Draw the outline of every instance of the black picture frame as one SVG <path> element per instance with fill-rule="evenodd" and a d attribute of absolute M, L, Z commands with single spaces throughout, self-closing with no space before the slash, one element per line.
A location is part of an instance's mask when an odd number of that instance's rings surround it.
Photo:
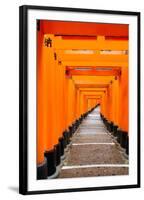
<path fill-rule="evenodd" d="M 29 194 L 36 194 L 53 193 L 68 192 L 91 191 L 100 190 L 117 189 L 132 188 L 136 188 L 140 187 L 140 12 L 123 11 L 105 10 L 101 10 L 80 8 L 58 7 L 35 6 L 29 5 L 19 6 L 19 193 L 24 195 Z M 138 54 L 137 61 L 138 64 L 137 69 L 137 92 L 138 90 L 137 98 L 138 102 L 137 113 L 138 118 L 137 119 L 138 126 L 137 133 L 137 159 L 138 157 L 137 164 L 137 184 L 131 185 L 125 185 L 107 186 L 101 187 L 81 188 L 50 190 L 28 191 L 28 166 L 27 168 L 28 162 L 28 98 L 28 83 L 28 68 L 28 57 L 27 53 L 28 45 L 28 10 L 38 10 L 62 11 L 82 13 L 93 13 L 110 14 L 114 15 L 116 14 L 120 15 L 137 16 L 137 28 L 138 26 L 137 33 L 138 36 L 137 41 L 137 56 Z"/>

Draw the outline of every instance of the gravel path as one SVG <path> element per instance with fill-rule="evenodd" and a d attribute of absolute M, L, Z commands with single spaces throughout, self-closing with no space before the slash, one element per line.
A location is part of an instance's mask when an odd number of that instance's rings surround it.
<path fill-rule="evenodd" d="M 103 176 L 124 175 L 128 175 L 128 160 L 125 158 L 124 153 L 119 147 L 119 146 L 111 135 L 106 129 L 100 117 L 99 108 L 96 108 L 92 113 L 87 116 L 82 123 L 77 131 L 73 136 L 71 146 L 70 146 L 65 159 L 63 163 L 63 166 L 59 175 L 58 178 L 63 178 L 82 177 Z"/>

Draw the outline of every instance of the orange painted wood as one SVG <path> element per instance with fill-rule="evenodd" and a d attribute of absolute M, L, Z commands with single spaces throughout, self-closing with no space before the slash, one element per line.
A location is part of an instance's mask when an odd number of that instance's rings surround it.
<path fill-rule="evenodd" d="M 114 121 L 115 125 L 118 125 L 119 123 L 119 110 L 120 112 L 119 103 L 119 97 L 120 99 L 119 94 L 119 88 L 120 90 L 119 85 L 119 77 L 117 77 L 117 78 L 114 82 L 114 98 L 113 96 L 114 100 L 115 103 L 114 104 L 113 110 L 114 108 Z"/>
<path fill-rule="evenodd" d="M 42 159 L 43 157 L 44 159 L 44 151 L 48 151 L 52 149 L 53 149 L 54 145 L 57 144 L 58 140 L 58 130 L 59 130 L 58 126 L 56 122 L 57 117 L 56 116 L 56 88 L 57 90 L 56 78 L 57 74 L 56 73 L 56 63 L 54 59 L 54 49 L 46 46 L 45 45 L 44 41 L 46 37 L 51 37 L 53 40 L 53 36 L 49 35 L 44 35 L 43 39 L 41 41 L 42 47 L 41 51 L 42 51 L 41 63 L 40 65 L 38 61 L 38 118 L 37 116 L 38 122 L 38 148 L 37 152 L 38 156 L 38 163 L 40 163 Z"/>
<path fill-rule="evenodd" d="M 123 70 L 122 68 L 122 72 L 120 78 L 120 102 L 119 109 L 120 107 L 119 116 L 119 124 L 121 129 L 128 132 L 128 125 L 129 127 L 128 118 L 129 118 L 128 115 L 128 103 L 129 99 L 128 92 L 128 68 L 124 68 Z"/>
<path fill-rule="evenodd" d="M 101 105 L 101 113 L 110 121 L 112 121 L 124 131 L 128 131 L 128 60 L 128 55 L 116 55 L 86 54 L 69 54 L 65 52 L 65 50 L 78 49 L 99 49 L 128 50 L 128 25 L 112 25 L 91 23 L 67 22 L 53 22 L 44 20 L 41 24 L 42 28 L 38 33 L 37 70 L 37 127 L 37 163 L 40 164 L 44 162 L 44 152 L 53 149 L 54 145 L 58 143 L 58 139 L 62 136 L 63 131 L 67 129 L 70 125 L 84 113 L 100 103 Z M 47 47 L 44 42 L 45 38 L 51 38 L 52 42 L 52 47 Z M 83 71 L 75 68 L 87 66 L 91 69 Z M 98 71 L 94 70 L 99 67 L 105 68 Z M 62 38 L 53 34 L 63 34 Z M 57 59 L 54 58 L 54 53 L 57 53 Z M 112 66 L 112 70 L 105 69 Z M 94 27 L 99 27 L 99 30 L 94 29 Z M 66 72 L 69 72 L 67 77 Z M 109 26 L 109 32 L 107 29 Z M 75 35 L 69 35 L 70 33 Z"/>
<path fill-rule="evenodd" d="M 75 112 L 74 114 L 75 108 L 75 89 L 73 81 L 71 78 L 67 78 L 67 126 L 69 126 L 74 122 L 75 118 Z"/>
<path fill-rule="evenodd" d="M 107 24 L 101 23 L 103 24 L 98 23 L 80 22 L 68 22 L 64 21 L 46 20 L 42 20 L 41 23 L 42 29 L 44 33 L 47 33 L 61 35 L 83 35 L 94 36 L 99 35 L 121 37 L 128 37 L 128 25 L 120 24 Z"/>
<path fill-rule="evenodd" d="M 38 92 L 37 101 L 37 123 L 38 121 L 37 128 L 37 164 L 42 164 L 44 161 L 44 152 L 46 147 L 45 143 L 44 126 L 44 119 L 43 121 L 44 115 L 44 108 L 43 104 L 44 100 L 44 80 L 43 63 L 43 34 L 40 32 L 38 32 L 37 39 L 38 44 L 37 55 L 37 69 L 38 73 L 37 82 L 37 94 Z"/>
<path fill-rule="evenodd" d="M 120 59 L 119 61 L 117 60 L 112 59 L 108 60 L 102 60 L 104 59 L 98 60 L 95 58 L 93 61 L 92 59 L 86 60 L 85 58 L 85 61 L 81 60 L 80 61 L 80 57 L 79 60 L 73 60 L 75 59 L 71 60 L 63 61 L 63 65 L 65 66 L 76 67 L 95 67 L 93 68 L 98 67 L 113 68 L 122 67 L 128 67 L 128 60 L 126 61 Z"/>
<path fill-rule="evenodd" d="M 56 96 L 56 74 L 56 63 L 54 59 L 54 52 L 53 48 L 52 48 L 45 46 L 45 57 L 43 66 L 45 67 L 45 88 L 44 95 L 48 95 L 45 98 L 44 104 L 45 110 L 45 114 L 44 112 L 46 126 L 45 130 L 46 138 L 46 151 L 51 150 L 58 141 L 57 134 L 57 126 L 56 119 L 57 121 L 56 114 L 56 101 L 55 103 Z M 46 38 L 50 38 L 49 37 L 53 40 L 53 36 L 51 35 L 45 35 Z"/>
<path fill-rule="evenodd" d="M 82 50 L 114 50 L 128 50 L 128 41 L 124 40 L 116 40 L 118 41 L 112 40 L 106 40 L 102 41 L 96 40 L 63 40 L 60 38 L 56 38 L 54 45 L 54 48 L 57 50 L 69 50 L 73 49 Z M 75 55 L 77 55 L 76 53 Z"/>
<path fill-rule="evenodd" d="M 95 70 L 78 70 L 72 69 L 70 70 L 69 71 L 69 75 L 71 76 L 75 75 L 79 75 L 83 76 L 81 75 L 92 76 L 119 76 L 120 72 L 120 70 L 113 70 L 109 71 L 103 70 L 97 70 L 99 71 Z"/>
<path fill-rule="evenodd" d="M 55 122 L 56 134 L 55 132 L 56 136 L 56 143 L 58 143 L 58 140 L 62 134 L 63 130 L 62 125 L 63 127 L 63 120 L 62 109 L 61 109 L 63 106 L 63 93 L 62 89 L 63 85 L 62 80 L 62 70 L 56 59 L 55 61 L 56 65 L 55 70 L 56 72 L 55 83 L 54 82 L 56 90 L 56 96 L 54 100 L 53 98 L 53 104 L 55 104 L 55 118 L 56 124 Z"/>

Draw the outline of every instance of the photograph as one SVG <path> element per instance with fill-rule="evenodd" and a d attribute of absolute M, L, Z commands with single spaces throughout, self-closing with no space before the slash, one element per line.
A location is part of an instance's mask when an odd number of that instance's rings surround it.
<path fill-rule="evenodd" d="M 139 105 L 140 50 L 140 12 L 115 11 L 87 9 L 37 6 L 21 6 L 20 9 L 20 120 L 20 145 L 19 149 L 20 153 L 20 188 L 19 190 L 21 194 L 34 194 L 63 192 L 86 191 L 103 189 L 128 188 L 140 187 L 140 144 Z"/>
<path fill-rule="evenodd" d="M 129 140 L 128 121 L 129 116 L 128 113 L 128 73 L 128 46 L 129 44 L 128 25 L 115 24 L 93 23 L 77 22 L 37 20 L 38 27 L 37 34 L 37 178 L 67 178 L 93 176 L 118 175 L 128 175 L 128 144 Z M 42 175 L 42 169 L 44 173 L 44 166 L 48 173 Z"/>

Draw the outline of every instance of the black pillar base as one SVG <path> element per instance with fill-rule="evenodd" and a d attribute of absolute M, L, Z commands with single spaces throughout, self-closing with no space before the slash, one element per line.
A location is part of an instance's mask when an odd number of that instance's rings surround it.
<path fill-rule="evenodd" d="M 76 128 L 75 132 L 76 131 L 79 125 L 79 120 L 76 120 L 75 123 L 75 130 Z"/>
<path fill-rule="evenodd" d="M 118 127 L 117 125 L 113 125 L 113 134 L 116 138 L 117 135 L 117 131 Z"/>
<path fill-rule="evenodd" d="M 72 137 L 73 131 L 73 125 L 71 126 L 69 126 L 69 131 L 70 137 Z"/>
<path fill-rule="evenodd" d="M 117 138 L 117 142 L 119 142 L 122 148 L 124 148 L 126 150 L 126 154 L 129 154 L 129 139 L 128 132 L 120 130 L 121 129 L 118 129 L 116 134 Z"/>
<path fill-rule="evenodd" d="M 110 129 L 110 124 L 111 122 L 107 120 L 106 121 L 106 127 L 109 132 L 110 132 L 111 128 Z"/>
<path fill-rule="evenodd" d="M 45 162 L 42 164 L 37 166 L 37 180 L 46 179 L 47 177 L 47 173 L 48 175 L 47 170 L 47 161 L 45 158 Z"/>
<path fill-rule="evenodd" d="M 78 127 L 78 120 L 75 120 L 73 127 L 73 133 L 75 133 Z"/>
<path fill-rule="evenodd" d="M 65 148 L 70 142 L 70 132 L 68 131 L 64 131 L 63 134 L 64 139 L 65 143 L 64 141 Z"/>
<path fill-rule="evenodd" d="M 56 171 L 56 153 L 55 149 L 53 149 L 49 151 L 44 152 L 46 153 L 44 154 L 47 160 L 47 176 L 49 176 L 53 175 Z"/>
<path fill-rule="evenodd" d="M 64 154 L 64 147 L 65 149 L 64 144 L 64 139 L 65 138 L 61 137 L 59 138 L 60 146 L 61 149 L 60 150 L 60 155 L 63 156 Z"/>
<path fill-rule="evenodd" d="M 129 136 L 127 134 L 126 143 L 126 152 L 128 156 L 129 154 Z"/>
<path fill-rule="evenodd" d="M 65 149 L 67 145 L 67 144 L 66 131 L 64 131 L 63 134 L 63 143 Z"/>
<path fill-rule="evenodd" d="M 104 123 L 106 127 L 108 126 L 108 122 L 106 118 L 102 117 L 104 118 L 102 118 Z"/>
<path fill-rule="evenodd" d="M 57 167 L 60 163 L 61 159 L 60 160 L 61 154 L 61 147 L 60 142 L 54 146 L 56 153 L 56 165 Z"/>
<path fill-rule="evenodd" d="M 123 148 L 126 148 L 127 138 L 128 133 L 124 131 L 121 131 L 121 134 L 120 143 Z"/>
<path fill-rule="evenodd" d="M 122 130 L 118 129 L 116 134 L 117 138 L 117 142 L 120 143 L 121 137 L 121 131 Z"/>
<path fill-rule="evenodd" d="M 109 132 L 113 132 L 113 128 L 114 124 L 115 123 L 111 122 L 109 124 L 109 130 L 108 128 Z"/>

